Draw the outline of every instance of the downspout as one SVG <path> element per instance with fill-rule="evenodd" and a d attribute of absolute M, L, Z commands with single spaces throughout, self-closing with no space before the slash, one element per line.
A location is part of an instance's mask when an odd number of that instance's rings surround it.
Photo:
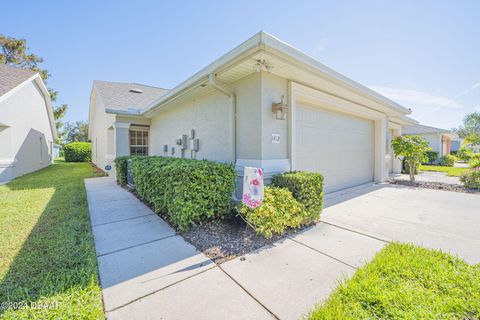
<path fill-rule="evenodd" d="M 210 73 L 208 79 L 209 84 L 217 90 L 229 97 L 231 105 L 232 117 L 232 128 L 231 132 L 232 138 L 232 152 L 233 164 L 235 164 L 237 159 L 236 144 L 237 139 L 236 136 L 236 116 L 237 118 L 236 109 L 236 98 L 235 94 L 224 87 L 217 83 L 215 74 Z"/>

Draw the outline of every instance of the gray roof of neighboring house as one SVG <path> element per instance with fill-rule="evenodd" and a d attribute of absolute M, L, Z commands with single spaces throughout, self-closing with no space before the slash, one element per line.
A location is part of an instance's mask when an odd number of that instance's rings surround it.
<path fill-rule="evenodd" d="M 166 89 L 155 87 L 134 83 L 126 83 L 103 81 L 95 80 L 93 85 L 97 90 L 97 92 L 100 96 L 106 108 L 117 109 L 121 109 L 125 110 L 130 108 L 139 109 L 146 107 L 149 103 L 165 94 L 169 91 Z M 137 91 L 142 91 L 140 92 L 133 92 L 132 90 Z"/>
<path fill-rule="evenodd" d="M 0 96 L 5 94 L 36 74 L 36 72 L 15 67 L 3 64 L 0 64 Z"/>
<path fill-rule="evenodd" d="M 452 131 L 428 126 L 420 125 L 413 125 L 409 126 L 403 127 L 402 132 L 405 134 L 415 135 L 416 134 L 425 134 L 446 133 L 452 133 L 450 132 Z"/>

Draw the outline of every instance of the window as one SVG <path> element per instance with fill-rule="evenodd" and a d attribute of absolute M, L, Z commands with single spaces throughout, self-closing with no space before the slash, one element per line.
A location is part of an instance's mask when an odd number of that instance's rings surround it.
<path fill-rule="evenodd" d="M 132 129 L 128 132 L 130 132 L 130 155 L 145 156 L 149 155 L 148 154 L 148 136 L 149 132 L 147 130 L 143 129 Z"/>

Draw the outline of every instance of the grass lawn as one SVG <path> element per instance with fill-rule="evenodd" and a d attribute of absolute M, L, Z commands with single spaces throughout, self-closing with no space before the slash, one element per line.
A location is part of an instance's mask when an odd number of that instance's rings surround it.
<path fill-rule="evenodd" d="M 469 168 L 448 167 L 444 166 L 424 165 L 420 165 L 420 171 L 429 171 L 442 172 L 446 172 L 448 177 L 449 176 L 460 176 L 462 172 L 469 170 Z"/>
<path fill-rule="evenodd" d="M 0 319 L 104 319 L 96 258 L 90 224 L 86 196 L 83 179 L 95 175 L 90 163 L 67 163 L 57 159 L 55 164 L 43 170 L 15 179 L 8 184 L 0 187 L 0 303 L 11 303 L 9 308 L 0 308 Z M 17 309 L 12 303 L 27 302 L 30 307 Z M 41 304 L 49 305 L 51 309 L 37 308 Z"/>
<path fill-rule="evenodd" d="M 480 319 L 480 265 L 470 265 L 462 260 L 440 251 L 427 249 L 408 244 L 391 243 L 376 255 L 373 261 L 357 270 L 353 277 L 341 283 L 327 300 L 310 314 L 310 319 Z"/>

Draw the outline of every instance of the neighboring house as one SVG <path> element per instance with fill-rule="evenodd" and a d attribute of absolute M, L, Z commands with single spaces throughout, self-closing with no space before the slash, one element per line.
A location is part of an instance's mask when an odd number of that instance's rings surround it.
<path fill-rule="evenodd" d="M 165 94 L 168 90 L 155 87 L 133 83 L 125 83 L 101 81 L 94 81 L 90 98 L 89 117 L 89 127 L 88 132 L 89 138 L 92 142 L 92 162 L 104 171 L 107 164 L 113 168 L 113 161 L 117 155 L 148 155 L 149 130 L 150 120 L 138 114 L 138 110 L 143 109 L 154 100 Z"/>
<path fill-rule="evenodd" d="M 451 142 L 451 152 L 454 152 L 459 150 L 463 142 L 463 139 L 459 138 L 453 138 Z"/>
<path fill-rule="evenodd" d="M 445 155 L 450 153 L 452 150 L 452 140 L 458 138 L 457 135 L 448 130 L 416 124 L 415 125 L 407 126 L 403 128 L 403 134 L 408 135 L 417 135 L 423 137 L 429 144 L 433 151 L 439 152 L 439 158 Z"/>
<path fill-rule="evenodd" d="M 50 96 L 39 74 L 31 71 L 0 64 L 0 182 L 5 182 L 22 175 L 49 166 L 52 162 L 53 144 L 57 136 Z"/>
<path fill-rule="evenodd" d="M 406 117 L 411 111 L 364 86 L 349 79 L 287 44 L 264 32 L 260 32 L 169 91 L 157 89 L 158 98 L 151 95 L 141 103 L 124 101 L 118 106 L 114 105 L 126 94 L 137 87 L 143 90 L 143 86 L 132 84 L 122 84 L 124 89 L 120 92 L 115 88 L 100 93 L 99 82 L 94 82 L 90 106 L 90 137 L 99 150 L 93 161 L 100 167 L 111 163 L 115 156 L 141 154 L 206 159 L 236 164 L 240 184 L 244 166 L 263 167 L 267 179 L 274 174 L 290 170 L 318 171 L 324 175 L 326 193 L 373 181 L 380 182 L 385 180 L 390 172 L 400 172 L 400 161 L 393 157 L 390 145 L 392 137 L 400 135 L 402 126 L 417 123 Z M 103 95 L 110 95 L 112 102 L 104 101 Z M 145 90 L 134 97 L 147 96 Z M 101 147 L 109 152 L 100 151 Z"/>

